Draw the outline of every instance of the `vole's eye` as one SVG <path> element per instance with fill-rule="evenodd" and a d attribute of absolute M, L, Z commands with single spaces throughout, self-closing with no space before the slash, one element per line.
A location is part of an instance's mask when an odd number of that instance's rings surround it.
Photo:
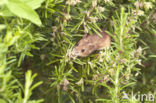
<path fill-rule="evenodd" d="M 86 49 L 82 49 L 81 52 L 84 52 L 85 50 Z"/>
<path fill-rule="evenodd" d="M 80 45 L 78 44 L 77 42 L 76 46 Z"/>

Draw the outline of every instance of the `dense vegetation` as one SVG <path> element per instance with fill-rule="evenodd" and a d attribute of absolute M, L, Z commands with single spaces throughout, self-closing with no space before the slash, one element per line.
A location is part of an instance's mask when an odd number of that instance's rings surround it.
<path fill-rule="evenodd" d="M 0 0 L 0 103 L 139 103 L 139 101 L 150 102 L 148 101 L 154 102 L 156 91 L 156 36 L 156 4 L 155 0 Z M 99 32 L 103 27 L 112 39 L 111 45 L 110 49 L 97 51 L 86 57 L 79 57 L 75 59 L 70 59 L 69 56 L 75 44 L 86 34 L 91 34 L 95 32 L 100 36 Z M 153 94 L 143 98 L 141 94 Z M 135 99 L 131 96 L 132 92 L 137 95 Z M 129 98 L 123 98 L 126 93 Z"/>

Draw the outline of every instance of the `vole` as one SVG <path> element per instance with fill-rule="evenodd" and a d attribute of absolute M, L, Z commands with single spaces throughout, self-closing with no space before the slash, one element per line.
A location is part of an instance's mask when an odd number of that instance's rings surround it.
<path fill-rule="evenodd" d="M 79 56 L 81 57 L 85 57 L 87 56 L 96 50 L 100 50 L 105 48 L 109 48 L 111 44 L 111 37 L 104 31 L 106 30 L 102 30 L 102 32 L 100 32 L 100 33 L 102 37 L 99 36 L 95 33 L 94 33 L 91 35 L 88 34 L 81 39 L 74 47 L 70 55 L 70 58 L 75 58 Z"/>

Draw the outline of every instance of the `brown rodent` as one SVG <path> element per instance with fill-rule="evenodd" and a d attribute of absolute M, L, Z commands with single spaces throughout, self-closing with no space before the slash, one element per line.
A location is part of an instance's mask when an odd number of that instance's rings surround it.
<path fill-rule="evenodd" d="M 103 49 L 107 47 L 107 48 L 110 47 L 111 42 L 111 38 L 103 29 L 101 33 L 100 33 L 102 37 L 99 36 L 95 33 L 94 33 L 91 35 L 89 35 L 89 34 L 85 36 L 76 44 L 71 53 L 70 57 L 73 58 L 78 57 L 76 56 L 85 57 L 92 53 L 93 51 Z"/>

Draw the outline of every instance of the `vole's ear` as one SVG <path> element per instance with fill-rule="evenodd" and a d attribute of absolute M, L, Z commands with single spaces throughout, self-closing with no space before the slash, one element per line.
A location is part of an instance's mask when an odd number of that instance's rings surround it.
<path fill-rule="evenodd" d="M 95 46 L 93 44 L 89 44 L 89 49 L 91 50 L 95 48 Z"/>
<path fill-rule="evenodd" d="M 76 46 L 80 45 L 79 44 L 79 42 L 74 45 Z"/>

